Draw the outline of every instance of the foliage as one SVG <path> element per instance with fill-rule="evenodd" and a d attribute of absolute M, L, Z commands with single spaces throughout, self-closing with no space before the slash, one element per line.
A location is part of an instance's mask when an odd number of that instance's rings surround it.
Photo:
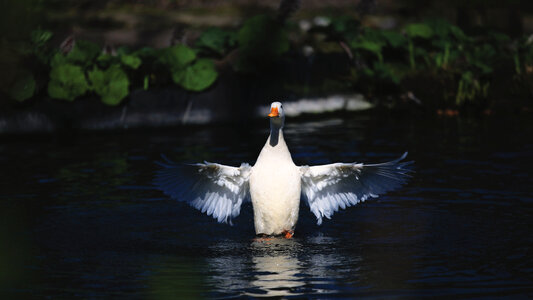
<path fill-rule="evenodd" d="M 179 45 L 171 47 L 164 50 L 162 55 L 160 59 L 162 63 L 168 66 L 173 73 L 179 70 L 184 68 L 191 63 L 196 59 L 196 55 L 194 51 L 188 47 L 183 45 Z"/>
<path fill-rule="evenodd" d="M 119 104 L 128 94 L 129 92 L 128 88 L 130 83 L 128 77 L 119 65 L 113 65 L 106 70 L 101 70 L 95 67 L 87 74 L 92 85 L 92 89 L 100 96 L 103 103 L 114 106 Z"/>
<path fill-rule="evenodd" d="M 183 45 L 179 45 L 173 47 L 167 48 L 164 55 L 161 58 L 163 63 L 167 65 L 171 73 L 172 80 L 177 84 L 190 91 L 201 91 L 212 85 L 218 76 L 218 74 L 212 61 L 207 59 L 197 59 L 196 53 L 191 49 Z"/>
<path fill-rule="evenodd" d="M 56 63 L 53 67 L 50 73 L 50 81 L 48 85 L 48 92 L 51 98 L 60 99 L 71 101 L 87 92 L 89 88 L 89 85 L 86 79 L 83 69 L 79 66 L 68 63 Z"/>
<path fill-rule="evenodd" d="M 205 89 L 211 85 L 217 78 L 218 74 L 215 69 L 214 65 L 212 61 L 208 59 L 199 59 L 193 64 L 187 66 L 187 67 L 180 69 L 173 73 L 172 77 L 175 82 L 183 87 L 188 90 L 195 91 L 201 91 Z"/>
<path fill-rule="evenodd" d="M 467 35 L 459 28 L 442 19 L 433 19 L 418 23 L 407 24 L 401 32 L 360 27 L 355 35 L 353 30 L 341 37 L 349 45 L 355 60 L 351 80 L 356 88 L 373 95 L 377 94 L 397 93 L 403 89 L 425 90 L 428 86 L 404 86 L 403 81 L 405 77 L 412 83 L 414 78 L 422 76 L 436 80 L 436 86 L 446 83 L 441 94 L 447 106 L 461 107 L 487 98 L 495 69 L 510 60 L 512 56 L 508 49 L 512 39 L 500 33 L 489 32 L 484 35 L 472 37 Z M 513 60 L 517 75 L 527 69 L 533 73 L 533 50 L 524 41 L 516 47 Z M 529 57 L 529 64 L 525 64 L 526 57 Z M 345 27 L 336 25 L 344 30 Z"/>
<path fill-rule="evenodd" d="M 77 40 L 72 50 L 68 54 L 61 56 L 56 55 L 53 59 L 63 60 L 73 64 L 78 64 L 83 66 L 87 66 L 92 63 L 95 58 L 98 57 L 101 52 L 101 48 L 97 44 L 87 41 L 81 40 Z M 61 59 L 58 58 L 61 57 Z"/>
<path fill-rule="evenodd" d="M 226 31 L 222 29 L 215 27 L 211 27 L 204 31 L 200 36 L 196 42 L 195 47 L 209 55 L 210 54 L 214 54 L 221 57 L 229 52 L 229 50 L 235 47 L 237 43 L 236 33 L 230 31 Z"/>
<path fill-rule="evenodd" d="M 258 15 L 245 21 L 240 28 L 229 30 L 214 27 L 205 29 L 192 46 L 176 45 L 164 49 L 120 47 L 103 51 L 101 46 L 88 41 L 75 40 L 70 51 L 56 49 L 51 46 L 52 32 L 44 29 L 33 30 L 27 38 L 27 42 L 19 47 L 15 61 L 24 63 L 20 68 L 12 68 L 13 64 L 3 64 L 3 73 L 9 73 L 11 77 L 0 85 L 2 92 L 19 102 L 30 99 L 43 91 L 42 87 L 47 87 L 48 95 L 53 98 L 71 101 L 88 93 L 99 95 L 102 102 L 108 105 L 118 105 L 126 99 L 131 89 L 150 89 L 174 84 L 188 91 L 200 92 L 212 86 L 219 76 L 213 60 L 207 57 L 219 59 L 216 65 L 221 67 L 228 61 L 236 72 L 246 74 L 260 74 L 285 57 L 293 45 L 290 55 L 316 37 L 314 53 L 327 51 L 319 45 L 328 45 L 338 53 L 344 50 L 352 60 L 342 78 L 333 78 L 373 96 L 380 96 L 419 91 L 428 87 L 423 85 L 405 85 L 410 81 L 415 83 L 421 78 L 436 81 L 436 90 L 441 89 L 442 105 L 460 108 L 479 103 L 488 98 L 500 69 L 514 69 L 513 81 L 530 90 L 533 83 L 533 38 L 524 37 L 514 40 L 502 33 L 487 31 L 472 35 L 465 33 L 458 27 L 442 19 L 434 19 L 408 24 L 398 30 L 384 30 L 365 27 L 353 16 L 324 17 L 307 31 L 310 36 L 295 36 L 294 32 L 287 33 L 292 28 L 268 15 Z M 5 57 L 12 61 L 11 54 L 2 50 Z"/>
<path fill-rule="evenodd" d="M 474 76 L 472 72 L 467 72 L 462 75 L 458 86 L 458 90 L 456 96 L 456 105 L 460 106 L 461 105 L 468 101 L 474 101 L 480 98 L 486 98 L 488 94 L 489 83 L 482 83 L 477 79 Z"/>
<path fill-rule="evenodd" d="M 126 55 L 121 55 L 120 58 L 122 64 L 129 67 L 133 69 L 138 69 L 142 63 L 142 61 L 138 56 L 125 54 Z"/>

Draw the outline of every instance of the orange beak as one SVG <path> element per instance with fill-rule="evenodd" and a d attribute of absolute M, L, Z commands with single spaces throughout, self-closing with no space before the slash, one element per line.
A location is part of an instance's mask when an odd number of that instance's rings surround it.
<path fill-rule="evenodd" d="M 278 108 L 276 107 L 272 107 L 270 113 L 267 115 L 270 117 L 278 117 L 279 115 Z"/>

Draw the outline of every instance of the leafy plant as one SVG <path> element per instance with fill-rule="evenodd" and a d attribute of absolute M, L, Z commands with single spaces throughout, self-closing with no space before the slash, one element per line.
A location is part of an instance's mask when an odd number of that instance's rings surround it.
<path fill-rule="evenodd" d="M 160 61 L 164 64 L 168 66 L 173 73 L 179 70 L 184 68 L 191 63 L 196 59 L 196 55 L 194 51 L 190 48 L 186 46 L 182 45 L 177 45 L 168 48 L 164 50 L 161 57 L 160 56 Z"/>
<path fill-rule="evenodd" d="M 420 51 L 417 52 L 417 49 L 415 49 L 415 39 L 430 39 L 433 35 L 433 30 L 427 24 L 419 23 L 413 23 L 415 24 L 410 24 L 406 26 L 404 30 L 408 38 L 408 44 L 409 60 L 411 69 L 416 69 L 416 57 L 415 57 L 417 53 L 424 53 Z"/>
<path fill-rule="evenodd" d="M 120 60 L 123 65 L 130 67 L 130 68 L 135 70 L 139 68 L 142 63 L 142 60 L 138 57 L 134 55 L 123 54 L 125 55 L 120 55 Z"/>
<path fill-rule="evenodd" d="M 87 74 L 92 85 L 92 89 L 99 95 L 101 96 L 101 101 L 106 104 L 114 106 L 119 104 L 129 93 L 129 85 L 130 83 L 128 77 L 119 65 L 114 65 L 106 70 L 101 70 L 95 67 Z"/>
<path fill-rule="evenodd" d="M 455 101 L 456 105 L 459 106 L 469 101 L 473 101 L 479 98 L 486 98 L 488 94 L 488 90 L 490 85 L 488 82 L 482 83 L 476 78 L 474 76 L 472 72 L 467 72 L 462 75 L 458 85 L 458 88 Z"/>
<path fill-rule="evenodd" d="M 195 52 L 191 49 L 183 45 L 179 45 L 166 49 L 161 59 L 161 61 L 166 64 L 170 71 L 173 81 L 187 90 L 194 91 L 201 91 L 212 85 L 218 76 L 218 74 L 212 61 L 208 59 L 197 59 Z"/>
<path fill-rule="evenodd" d="M 178 84 L 188 90 L 195 91 L 201 91 L 212 85 L 218 76 L 212 61 L 208 59 L 198 59 L 195 63 L 190 65 L 185 68 L 177 70 L 172 76 L 173 80 Z"/>
<path fill-rule="evenodd" d="M 76 40 L 73 49 L 65 55 L 63 57 L 67 62 L 84 66 L 88 66 L 97 57 L 98 57 L 101 52 L 101 48 L 96 44 L 88 41 L 82 40 Z"/>
<path fill-rule="evenodd" d="M 72 101 L 76 98 L 84 94 L 89 90 L 89 86 L 82 68 L 79 66 L 68 63 L 56 64 L 52 69 L 50 73 L 50 81 L 48 85 L 48 93 L 52 98 Z"/>
<path fill-rule="evenodd" d="M 48 46 L 48 43 L 53 36 L 53 32 L 46 30 L 38 29 L 31 32 L 30 36 L 30 40 L 32 49 L 32 54 L 36 56 L 41 63 L 46 64 L 49 62 L 51 56 L 51 52 Z"/>
<path fill-rule="evenodd" d="M 202 33 L 194 45 L 201 50 L 209 54 L 213 53 L 219 56 L 222 56 L 228 52 L 228 51 L 236 46 L 237 42 L 235 33 L 230 31 L 226 31 L 216 27 L 211 27 Z"/>

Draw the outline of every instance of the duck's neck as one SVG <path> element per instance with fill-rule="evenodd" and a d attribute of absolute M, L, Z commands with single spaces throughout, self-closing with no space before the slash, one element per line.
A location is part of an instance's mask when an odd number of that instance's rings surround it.
<path fill-rule="evenodd" d="M 272 121 L 271 119 L 270 126 L 270 133 L 269 142 L 270 146 L 274 147 L 277 146 L 280 141 L 280 138 L 283 139 L 283 134 L 282 130 L 283 126 L 283 120 L 277 121 Z"/>

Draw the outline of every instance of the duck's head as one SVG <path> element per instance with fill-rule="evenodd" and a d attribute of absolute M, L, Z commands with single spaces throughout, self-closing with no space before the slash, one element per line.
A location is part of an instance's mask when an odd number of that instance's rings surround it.
<path fill-rule="evenodd" d="M 285 116 L 282 104 L 279 102 L 273 102 L 271 105 L 271 109 L 269 114 L 268 115 L 269 119 L 270 117 L 270 122 L 272 126 L 279 127 L 279 128 L 283 127 Z"/>

